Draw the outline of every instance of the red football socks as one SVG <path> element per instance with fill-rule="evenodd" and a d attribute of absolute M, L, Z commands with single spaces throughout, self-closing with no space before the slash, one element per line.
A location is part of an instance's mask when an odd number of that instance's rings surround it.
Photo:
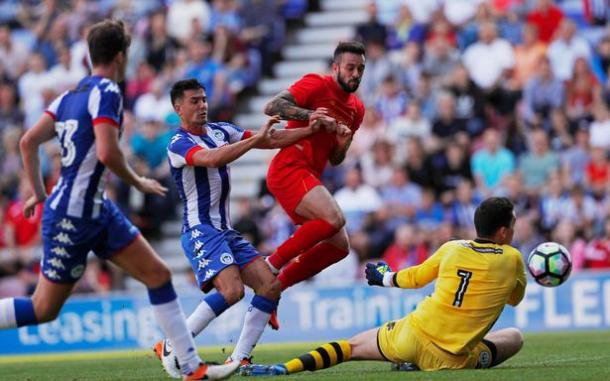
<path fill-rule="evenodd" d="M 302 254 L 294 261 L 281 270 L 278 276 L 280 282 L 283 290 L 306 279 L 308 279 L 317 274 L 324 269 L 344 258 L 348 255 L 348 251 L 337 247 L 326 242 L 322 242 Z"/>
<path fill-rule="evenodd" d="M 278 247 L 274 253 L 268 257 L 268 261 L 274 268 L 279 269 L 302 252 L 309 249 L 318 243 L 335 235 L 340 230 L 335 227 L 326 221 L 321 219 L 306 221 L 294 234 Z"/>

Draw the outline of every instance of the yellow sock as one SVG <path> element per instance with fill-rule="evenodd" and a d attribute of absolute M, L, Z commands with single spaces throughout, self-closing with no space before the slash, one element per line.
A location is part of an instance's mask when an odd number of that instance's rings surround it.
<path fill-rule="evenodd" d="M 300 372 L 306 370 L 312 371 L 326 368 L 333 366 L 342 362 L 350 360 L 351 356 L 351 347 L 347 340 L 340 340 L 342 341 L 333 342 L 322 345 L 322 346 L 299 357 L 291 360 L 285 363 L 284 364 L 289 374 Z"/>

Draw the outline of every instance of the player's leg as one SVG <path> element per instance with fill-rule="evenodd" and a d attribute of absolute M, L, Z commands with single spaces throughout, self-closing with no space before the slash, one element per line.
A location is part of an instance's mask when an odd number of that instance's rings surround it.
<path fill-rule="evenodd" d="M 281 291 L 281 287 L 279 282 L 261 257 L 257 257 L 241 270 L 242 278 L 245 284 L 254 290 L 255 294 L 245 315 L 244 322 L 239 339 L 230 357 L 230 360 L 240 361 L 244 360 L 248 361 L 251 356 L 251 352 L 260 338 L 270 318 L 271 314 L 277 307 Z"/>
<path fill-rule="evenodd" d="M 279 246 L 276 250 L 268 259 L 269 264 L 278 270 L 296 256 L 320 242 L 333 236 L 338 233 L 345 224 L 345 218 L 337 203 L 329 192 L 323 185 L 319 184 L 314 186 L 310 189 L 306 193 L 295 208 L 294 213 L 306 220 L 296 231 L 292 236 Z"/>
<path fill-rule="evenodd" d="M 324 269 L 341 260 L 349 254 L 349 242 L 347 232 L 343 227 L 339 232 L 332 237 L 318 244 L 301 254 L 293 261 L 282 269 L 278 276 L 280 282 L 283 290 L 291 286 L 314 276 Z"/>
<path fill-rule="evenodd" d="M 54 320 L 58 315 L 63 305 L 72 291 L 74 284 L 64 284 L 51 282 L 42 275 L 40 275 L 34 293 L 31 298 L 24 297 L 0 299 L 0 329 L 8 329 L 31 325 L 36 325 Z"/>
<path fill-rule="evenodd" d="M 65 218 L 55 216 L 51 210 L 45 208 L 43 212 L 42 227 L 43 256 L 38 283 L 32 297 L 6 298 L 0 300 L 0 329 L 7 329 L 38 324 L 54 320 L 72 291 L 74 285 L 82 275 L 86 265 L 86 257 L 91 248 L 95 233 L 87 223 L 77 227 Z"/>
<path fill-rule="evenodd" d="M 238 266 L 241 264 L 229 244 L 228 231 L 220 231 L 208 225 L 198 225 L 185 232 L 180 239 L 185 255 L 190 262 L 198 283 L 199 288 L 206 293 L 215 288 L 215 292 L 208 294 L 204 299 L 188 317 L 187 323 L 190 330 L 196 337 L 214 319 L 219 316 L 228 308 L 243 298 L 244 288 Z"/>
<path fill-rule="evenodd" d="M 376 328 L 361 333 L 348 340 L 343 340 L 327 343 L 307 353 L 292 359 L 282 364 L 270 365 L 254 365 L 248 366 L 242 371 L 242 375 L 257 376 L 284 375 L 298 373 L 304 371 L 314 371 L 334 366 L 343 362 L 354 360 L 375 360 L 384 361 L 386 360 L 380 352 L 377 343 L 377 334 L 380 329 Z"/>
<path fill-rule="evenodd" d="M 165 335 L 172 342 L 182 373 L 187 374 L 196 371 L 201 361 L 196 350 L 195 344 L 186 324 L 186 319 L 172 284 L 170 271 L 161 258 L 157 256 L 153 249 L 142 236 L 138 235 L 133 241 L 110 257 L 111 261 L 131 276 L 141 282 L 147 287 L 149 297 L 157 322 Z"/>
<path fill-rule="evenodd" d="M 507 328 L 492 332 L 491 332 L 485 336 L 481 343 L 475 349 L 475 355 L 478 359 L 477 367 L 482 368 L 493 367 L 498 365 L 512 357 L 519 352 L 523 345 L 523 336 L 520 330 L 516 328 Z"/>

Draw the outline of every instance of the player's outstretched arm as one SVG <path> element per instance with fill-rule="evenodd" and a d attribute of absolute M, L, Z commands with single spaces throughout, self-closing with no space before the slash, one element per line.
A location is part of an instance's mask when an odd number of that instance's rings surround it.
<path fill-rule="evenodd" d="M 298 106 L 294 97 L 288 90 L 284 90 L 267 103 L 265 109 L 265 113 L 270 116 L 279 115 L 284 120 L 297 120 L 304 121 L 309 120 L 310 124 L 315 121 L 317 121 L 319 125 L 323 126 L 327 132 L 335 132 L 337 129 L 337 123 L 335 119 L 328 114 L 328 109 L 324 108 L 317 108 L 315 111 Z"/>
<path fill-rule="evenodd" d="M 26 217 L 33 215 L 35 208 L 37 204 L 46 200 L 47 195 L 40 170 L 40 164 L 38 150 L 40 145 L 51 139 L 55 136 L 54 123 L 54 119 L 45 112 L 37 123 L 23 135 L 20 141 L 20 149 L 26 175 L 29 183 L 34 194 L 26 201 L 23 212 Z"/>
<path fill-rule="evenodd" d="M 279 117 L 276 116 L 269 119 L 256 134 L 244 140 L 217 148 L 211 149 L 202 149 L 196 152 L 193 156 L 193 166 L 213 168 L 221 167 L 232 162 L 253 148 L 261 148 L 270 146 L 271 137 L 276 131 L 271 127 L 280 121 Z"/>
<path fill-rule="evenodd" d="M 113 124 L 107 123 L 99 123 L 94 125 L 94 132 L 96 140 L 96 152 L 99 160 L 119 177 L 128 184 L 133 186 L 137 189 L 144 193 L 151 193 L 163 196 L 167 193 L 167 189 L 158 183 L 156 180 L 150 179 L 137 175 L 128 164 L 119 146 L 119 130 Z"/>
<path fill-rule="evenodd" d="M 438 271 L 441 259 L 448 250 L 446 244 L 440 248 L 431 256 L 422 263 L 418 265 L 405 268 L 396 272 L 392 272 L 390 267 L 385 262 L 381 261 L 376 264 L 367 262 L 365 270 L 365 275 L 369 285 L 375 285 L 387 287 L 396 287 L 410 289 L 423 287 L 434 280 L 438 275 Z"/>

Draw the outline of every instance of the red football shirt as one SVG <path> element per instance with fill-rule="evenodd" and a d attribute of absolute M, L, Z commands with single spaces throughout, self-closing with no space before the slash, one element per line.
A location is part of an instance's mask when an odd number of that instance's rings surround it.
<path fill-rule="evenodd" d="M 4 223 L 7 224 L 13 225 L 15 232 L 14 238 L 16 246 L 28 246 L 36 237 L 40 227 L 42 216 L 42 204 L 37 205 L 33 216 L 27 219 L 23 214 L 24 201 L 19 200 L 9 203 L 6 213 Z"/>
<path fill-rule="evenodd" d="M 527 22 L 536 25 L 538 29 L 538 39 L 545 43 L 550 43 L 564 16 L 560 8 L 552 5 L 545 13 L 535 10 L 531 12 L 527 15 Z"/>
<path fill-rule="evenodd" d="M 360 99 L 352 93 L 345 92 L 334 80 L 331 76 L 324 76 L 317 74 L 307 74 L 291 86 L 288 90 L 294 97 L 298 106 L 313 110 L 320 107 L 328 108 L 328 113 L 339 122 L 346 125 L 355 133 L 363 120 L 364 112 L 364 107 Z M 336 134 L 320 131 L 303 139 L 291 146 L 283 148 L 277 155 L 276 160 L 289 161 L 296 161 L 309 167 L 320 177 L 324 169 L 330 154 L 336 146 Z M 308 121 L 289 121 L 286 128 L 304 127 L 308 125 Z"/>

